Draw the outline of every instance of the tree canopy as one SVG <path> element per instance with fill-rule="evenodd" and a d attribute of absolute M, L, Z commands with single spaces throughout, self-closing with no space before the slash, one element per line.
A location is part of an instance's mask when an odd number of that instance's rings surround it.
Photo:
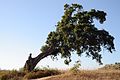
<path fill-rule="evenodd" d="M 98 20 L 100 24 L 103 24 L 104 21 L 106 21 L 106 16 L 107 14 L 103 11 L 92 9 L 89 11 L 85 11 L 82 6 L 82 5 L 77 4 L 73 4 L 71 5 L 65 4 L 64 7 L 64 15 L 63 15 L 61 20 L 57 23 L 56 28 L 56 30 L 49 33 L 46 43 L 41 49 L 42 52 L 45 52 L 48 48 L 52 47 L 54 51 L 51 55 L 52 55 L 53 58 L 60 54 L 61 56 L 61 58 L 65 58 L 65 64 L 69 64 L 70 61 L 71 63 L 71 54 L 75 53 L 79 56 L 83 53 L 84 53 L 88 56 L 91 56 L 93 60 L 94 58 L 98 63 L 102 64 L 101 59 L 102 57 L 100 52 L 102 51 L 102 47 L 103 48 L 107 49 L 111 54 L 115 48 L 114 47 L 114 41 L 113 43 L 114 37 L 109 34 L 109 32 L 103 29 L 98 29 L 95 24 L 94 20 Z"/>

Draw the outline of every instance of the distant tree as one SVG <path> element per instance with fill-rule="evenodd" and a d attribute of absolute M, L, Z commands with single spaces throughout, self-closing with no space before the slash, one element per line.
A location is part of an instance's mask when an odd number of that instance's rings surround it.
<path fill-rule="evenodd" d="M 120 62 L 115 62 L 115 65 L 120 65 Z"/>
<path fill-rule="evenodd" d="M 102 29 L 102 30 L 97 28 L 95 25 L 94 21 L 95 19 L 99 21 L 102 24 L 105 20 L 106 22 L 106 14 L 104 11 L 100 11 L 98 10 L 92 9 L 89 11 L 84 11 L 82 5 L 77 4 L 73 4 L 71 5 L 65 4 L 64 7 L 64 15 L 63 15 L 61 20 L 58 22 L 56 26 L 56 30 L 49 33 L 48 36 L 46 43 L 46 45 L 42 46 L 41 50 L 42 52 L 37 57 L 33 58 L 31 58 L 31 60 L 28 59 L 25 64 L 24 68 L 26 69 L 24 70 L 32 71 L 40 60 L 46 57 L 51 55 L 54 60 L 59 54 L 62 57 L 60 58 L 65 58 L 65 64 L 69 64 L 71 61 L 71 55 L 72 53 L 76 54 L 75 53 L 79 56 L 83 53 L 87 55 L 92 57 L 92 59 L 95 59 L 98 63 L 102 64 L 101 59 L 102 58 L 100 53 L 98 52 L 101 52 L 103 47 L 104 48 L 108 50 L 108 51 L 112 53 L 115 48 L 114 47 L 114 42 L 113 44 L 114 37 L 109 34 L 106 30 Z"/>

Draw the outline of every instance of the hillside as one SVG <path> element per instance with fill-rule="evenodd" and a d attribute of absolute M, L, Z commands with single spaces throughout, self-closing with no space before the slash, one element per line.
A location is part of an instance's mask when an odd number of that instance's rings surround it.
<path fill-rule="evenodd" d="M 120 63 L 115 62 L 117 63 L 113 64 L 108 64 L 101 68 L 99 69 L 105 70 L 103 69 L 107 70 L 105 69 L 109 70 L 107 69 L 114 70 L 120 70 Z"/>
<path fill-rule="evenodd" d="M 78 73 L 66 73 L 61 75 L 55 76 L 57 77 L 52 77 L 48 79 L 44 79 L 47 80 L 120 80 L 120 71 L 116 70 L 108 70 L 110 71 L 106 70 L 97 70 L 91 71 L 85 70 L 87 71 L 81 71 Z"/>

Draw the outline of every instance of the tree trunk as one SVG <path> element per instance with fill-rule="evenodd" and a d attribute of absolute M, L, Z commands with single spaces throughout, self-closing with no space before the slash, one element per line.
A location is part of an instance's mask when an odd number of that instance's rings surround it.
<path fill-rule="evenodd" d="M 40 53 L 37 57 L 33 58 L 29 56 L 29 57 L 24 66 L 24 70 L 29 72 L 33 70 L 36 66 L 40 60 L 50 55 L 51 55 L 57 51 L 58 50 L 56 50 L 52 47 L 50 47 L 46 52 L 42 53 Z"/>

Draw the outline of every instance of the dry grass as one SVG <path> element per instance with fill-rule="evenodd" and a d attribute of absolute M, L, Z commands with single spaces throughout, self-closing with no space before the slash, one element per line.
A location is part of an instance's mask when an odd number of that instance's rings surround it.
<path fill-rule="evenodd" d="M 64 74 L 58 75 L 58 76 L 47 79 L 45 80 L 120 80 L 120 70 L 91 70 L 93 71 L 88 70 L 90 71 L 86 70 L 87 71 L 84 70 L 82 71 L 80 71 L 76 73 L 72 72 L 67 72 Z"/>
<path fill-rule="evenodd" d="M 35 69 L 34 71 L 27 73 L 29 72 L 25 72 L 20 70 L 19 71 L 15 70 L 0 70 L 0 80 L 26 80 L 39 78 L 44 77 L 50 76 L 54 75 L 61 74 L 61 71 L 60 71 L 56 69 L 45 68 L 43 69 Z"/>
<path fill-rule="evenodd" d="M 22 78 L 25 74 L 24 72 L 20 72 L 16 70 L 10 70 L 12 71 L 8 70 L 0 70 L 0 80 L 21 80 Z"/>
<path fill-rule="evenodd" d="M 29 80 L 27 79 L 33 79 L 45 77 L 50 76 L 61 74 L 61 72 L 57 70 L 53 69 L 48 69 L 50 70 L 43 70 L 33 71 L 29 73 L 26 74 L 23 79 L 27 80 L 25 79 Z"/>
<path fill-rule="evenodd" d="M 105 67 L 101 68 L 98 70 L 79 70 L 78 67 L 80 65 L 75 65 L 74 67 L 69 70 L 64 70 L 52 69 L 47 67 L 46 69 L 46 67 L 42 69 L 37 68 L 33 71 L 28 73 L 23 71 L 22 69 L 18 71 L 16 70 L 0 70 L 0 80 L 26 80 L 39 78 L 51 76 L 48 78 L 43 80 L 120 80 L 120 65 L 118 64 L 111 64 L 110 66 L 106 65 Z"/>
<path fill-rule="evenodd" d="M 120 80 L 120 70 L 83 70 L 79 71 L 78 69 L 78 71 L 74 70 L 76 71 L 71 70 L 65 71 L 67 72 L 62 71 L 63 74 L 58 73 L 61 71 L 50 70 L 46 70 L 44 71 L 38 70 L 40 71 L 28 73 L 26 74 L 15 71 L 0 71 L 0 76 L 1 76 L 0 80 L 23 80 L 22 77 L 26 78 L 28 78 L 24 80 L 27 80 L 33 78 L 38 78 L 47 76 L 51 76 L 51 77 L 52 78 L 46 79 L 44 80 Z M 57 75 L 55 74 L 59 74 L 61 75 L 53 76 L 53 78 L 52 75 Z"/>

